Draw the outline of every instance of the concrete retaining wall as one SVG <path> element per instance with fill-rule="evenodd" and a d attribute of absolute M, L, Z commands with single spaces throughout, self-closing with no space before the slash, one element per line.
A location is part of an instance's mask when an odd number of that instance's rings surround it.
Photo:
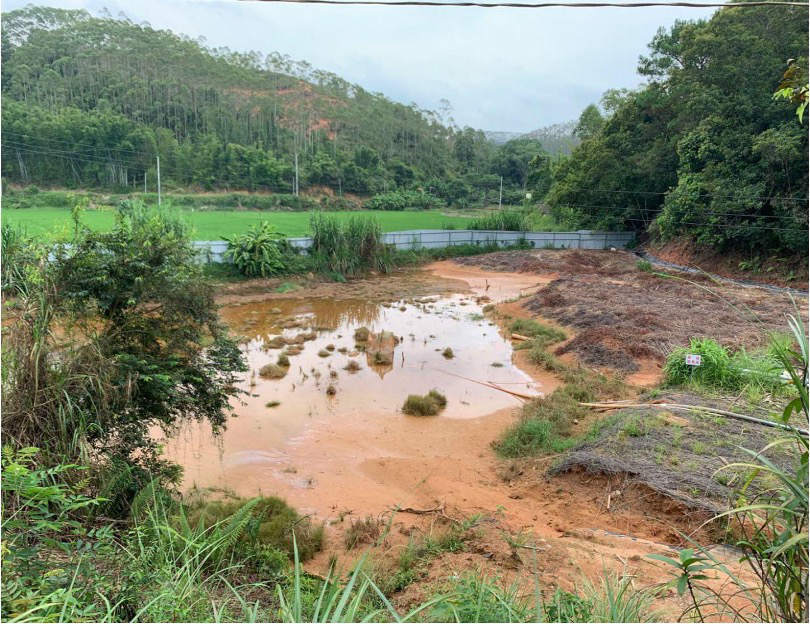
<path fill-rule="evenodd" d="M 536 248 L 568 248 L 591 249 L 623 248 L 635 238 L 633 232 L 600 232 L 585 230 L 570 232 L 520 232 L 489 230 L 414 230 L 410 231 L 383 233 L 383 241 L 400 249 L 441 248 L 459 245 L 496 243 L 501 246 L 514 245 L 523 239 Z M 228 245 L 227 241 L 197 241 L 193 244 L 199 248 L 201 259 L 206 262 L 225 262 L 224 253 Z M 312 243 L 312 239 L 307 237 L 287 238 L 292 246 L 301 249 L 308 249 Z"/>

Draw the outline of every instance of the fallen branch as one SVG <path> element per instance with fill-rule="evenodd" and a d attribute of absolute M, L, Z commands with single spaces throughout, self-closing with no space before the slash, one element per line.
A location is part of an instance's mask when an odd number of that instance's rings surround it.
<path fill-rule="evenodd" d="M 661 408 L 691 412 L 696 410 L 724 416 L 743 421 L 755 424 L 792 431 L 796 431 L 806 437 L 810 436 L 810 432 L 806 430 L 781 423 L 765 420 L 725 410 L 703 406 L 667 403 L 644 403 L 606 402 L 596 403 L 582 402 L 578 405 L 589 407 L 603 409 L 646 408 Z"/>
<path fill-rule="evenodd" d="M 509 390 L 489 382 L 484 382 L 439 369 L 434 370 L 450 375 L 500 391 L 511 395 L 523 400 L 532 400 L 538 398 L 538 396 L 524 394 Z"/>
<path fill-rule="evenodd" d="M 443 514 L 445 508 L 443 505 L 441 506 L 429 509 L 417 509 L 410 507 L 399 508 L 395 508 L 395 511 L 398 512 L 414 514 L 419 515 L 425 515 L 433 513 L 439 513 Z"/>
<path fill-rule="evenodd" d="M 515 333 L 512 333 L 511 336 L 512 340 L 525 341 L 529 341 L 533 339 L 527 336 Z"/>

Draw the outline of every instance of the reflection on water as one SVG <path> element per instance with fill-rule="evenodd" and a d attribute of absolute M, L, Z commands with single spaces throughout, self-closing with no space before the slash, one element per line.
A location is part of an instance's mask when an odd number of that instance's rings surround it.
<path fill-rule="evenodd" d="M 435 387 L 447 396 L 448 405 L 436 418 L 473 419 L 519 403 L 514 397 L 477 382 L 494 383 L 526 395 L 539 392 L 530 378 L 511 363 L 511 346 L 483 316 L 480 304 L 465 296 L 449 296 L 380 304 L 362 300 L 296 299 L 272 300 L 224 308 L 220 313 L 233 332 L 245 336 L 243 348 L 250 369 L 243 382 L 244 395 L 222 436 L 214 442 L 207 425 L 190 424 L 166 444 L 166 454 L 185 468 L 186 486 L 234 486 L 228 476 L 250 466 L 253 479 L 282 471 L 288 450 L 320 422 L 334 423 L 368 414 L 381 418 L 413 418 L 398 411 L 409 393 L 424 394 Z M 363 326 L 372 331 L 372 341 L 383 332 L 390 332 L 398 339 L 389 361 L 375 366 L 374 345 L 360 351 L 353 332 Z M 281 353 L 291 351 L 285 342 L 302 351 L 289 357 L 290 365 L 282 379 L 264 379 L 258 372 L 266 365 L 276 363 Z M 449 346 L 455 356 L 448 360 L 442 353 Z M 361 367 L 355 372 L 347 370 L 350 360 Z"/>

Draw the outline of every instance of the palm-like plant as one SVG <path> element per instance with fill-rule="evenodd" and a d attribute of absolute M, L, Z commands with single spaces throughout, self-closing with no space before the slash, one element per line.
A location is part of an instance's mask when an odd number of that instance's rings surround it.
<path fill-rule="evenodd" d="M 231 238 L 227 238 L 228 248 L 225 253 L 225 257 L 230 258 L 238 270 L 244 275 L 250 277 L 266 277 L 283 272 L 286 267 L 280 245 L 282 235 L 278 232 L 265 220 L 242 234 Z"/>

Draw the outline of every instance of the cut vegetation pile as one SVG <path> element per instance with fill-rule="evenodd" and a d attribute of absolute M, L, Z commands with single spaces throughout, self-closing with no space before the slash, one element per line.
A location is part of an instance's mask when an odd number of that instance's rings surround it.
<path fill-rule="evenodd" d="M 662 402 L 695 405 L 695 412 L 672 412 L 662 408 L 627 408 L 610 414 L 592 438 L 574 449 L 551 470 L 552 474 L 575 470 L 598 474 L 626 474 L 654 490 L 690 507 L 713 513 L 724 511 L 735 488 L 739 488 L 745 475 L 731 471 L 716 472 L 723 466 L 735 462 L 750 462 L 751 457 L 740 448 L 761 449 L 772 440 L 785 436 L 782 431 L 700 411 L 700 405 L 729 410 L 728 402 L 713 400 L 686 393 L 669 393 L 655 399 Z M 790 456 L 771 453 L 771 457 L 777 464 L 790 465 Z"/>

